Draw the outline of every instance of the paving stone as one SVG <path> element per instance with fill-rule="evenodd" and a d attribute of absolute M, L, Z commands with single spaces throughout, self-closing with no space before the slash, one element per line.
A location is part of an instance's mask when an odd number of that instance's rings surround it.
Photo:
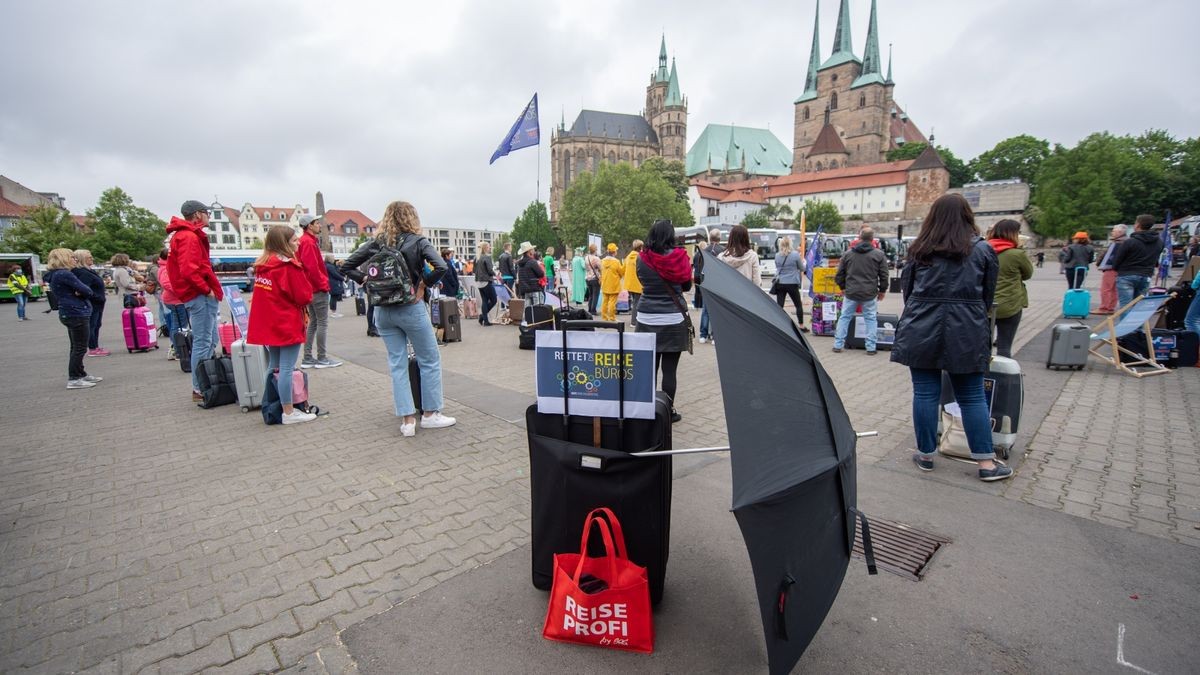
<path fill-rule="evenodd" d="M 239 658 L 248 654 L 257 646 L 282 637 L 298 635 L 302 630 L 290 610 L 281 613 L 272 619 L 256 626 L 233 631 L 229 635 L 229 639 L 232 645 L 234 656 Z"/>
<path fill-rule="evenodd" d="M 314 653 L 324 647 L 330 646 L 336 643 L 336 630 L 332 622 L 322 622 L 311 630 L 302 633 L 294 637 L 282 638 L 272 641 L 280 662 L 285 668 L 293 665 L 306 656 Z"/>
<path fill-rule="evenodd" d="M 247 655 L 223 665 L 203 670 L 203 675 L 249 675 L 268 672 L 273 672 L 279 669 L 280 665 L 270 644 L 268 644 L 257 647 Z"/>

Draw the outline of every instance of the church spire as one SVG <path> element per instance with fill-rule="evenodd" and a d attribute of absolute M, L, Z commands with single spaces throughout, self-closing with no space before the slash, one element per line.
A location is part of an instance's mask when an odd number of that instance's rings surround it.
<path fill-rule="evenodd" d="M 881 61 L 879 52 L 878 39 L 876 0 L 872 0 L 868 32 L 860 74 L 851 85 L 851 88 L 867 84 L 876 83 L 882 84 L 886 83 L 881 74 Z"/>
<path fill-rule="evenodd" d="M 683 106 L 683 99 L 680 90 L 675 62 L 672 57 L 669 78 L 669 83 L 664 106 Z"/>
<path fill-rule="evenodd" d="M 851 28 L 849 10 L 849 0 L 841 0 L 834 40 L 834 47 L 831 55 L 821 67 L 826 68 L 851 61 L 859 62 L 858 57 L 854 55 L 851 42 Z"/>
<path fill-rule="evenodd" d="M 658 62 L 658 67 L 655 76 L 655 82 L 667 82 L 669 78 L 667 67 L 667 52 L 665 44 L 665 32 L 662 37 Z"/>
<path fill-rule="evenodd" d="M 892 73 L 892 45 L 893 44 L 889 43 L 889 57 L 887 73 L 885 81 L 885 84 L 893 84 Z"/>
<path fill-rule="evenodd" d="M 817 1 L 809 63 L 804 91 L 793 103 L 799 103 L 817 98 L 817 72 L 820 65 L 819 30 L 819 21 L 820 17 L 819 6 L 819 0 Z"/>

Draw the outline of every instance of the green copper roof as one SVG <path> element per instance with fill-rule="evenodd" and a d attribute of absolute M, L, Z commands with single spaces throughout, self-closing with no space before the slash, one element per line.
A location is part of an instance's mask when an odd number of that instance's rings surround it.
<path fill-rule="evenodd" d="M 893 84 L 892 73 L 892 46 L 893 45 L 889 44 L 889 59 L 887 73 L 885 81 L 886 84 Z"/>
<path fill-rule="evenodd" d="M 666 106 L 683 106 L 683 99 L 680 90 L 675 62 L 674 58 L 672 58 L 669 79 L 669 84 L 666 98 L 664 104 Z"/>
<path fill-rule="evenodd" d="M 827 68 L 851 61 L 859 62 L 858 57 L 854 55 L 851 43 L 851 29 L 849 13 L 849 0 L 842 0 L 840 6 L 834 41 L 834 50 L 830 57 L 822 64 L 821 69 Z"/>
<path fill-rule="evenodd" d="M 881 62 L 878 45 L 878 38 L 876 0 L 872 0 L 868 32 L 862 64 L 862 70 L 860 76 L 851 84 L 851 88 L 873 83 L 883 84 L 884 80 L 881 74 Z"/>
<path fill-rule="evenodd" d="M 799 103 L 817 98 L 817 74 L 820 63 L 819 34 L 819 0 L 818 0 L 816 10 L 808 70 L 806 76 L 804 92 L 793 103 Z"/>
<path fill-rule="evenodd" d="M 664 34 L 661 42 L 658 67 L 655 74 L 655 82 L 667 82 L 669 78 L 667 67 L 667 53 L 665 43 L 665 34 Z"/>
<path fill-rule="evenodd" d="M 689 177 L 704 173 L 710 168 L 714 171 L 743 171 L 749 175 L 780 176 L 791 174 L 792 152 L 770 130 L 726 125 L 709 124 L 689 150 L 686 159 L 686 172 Z"/>

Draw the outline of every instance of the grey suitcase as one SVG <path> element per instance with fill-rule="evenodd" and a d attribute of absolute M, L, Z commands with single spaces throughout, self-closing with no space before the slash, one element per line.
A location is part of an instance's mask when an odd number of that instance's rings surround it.
<path fill-rule="evenodd" d="M 1080 370 L 1087 364 L 1090 342 L 1090 328 L 1086 326 L 1077 324 L 1057 324 L 1052 329 L 1050 349 L 1045 367 L 1055 369 L 1068 368 Z"/>
<path fill-rule="evenodd" d="M 231 346 L 231 355 L 238 402 L 242 412 L 248 412 L 252 409 L 260 407 L 265 393 L 266 377 L 268 360 L 266 348 L 260 345 L 247 344 L 243 338 L 233 342 Z"/>

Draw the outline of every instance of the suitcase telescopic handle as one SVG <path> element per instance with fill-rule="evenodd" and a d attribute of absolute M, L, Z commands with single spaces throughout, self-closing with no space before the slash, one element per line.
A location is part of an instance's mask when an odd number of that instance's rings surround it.
<path fill-rule="evenodd" d="M 612 329 L 620 332 L 624 332 L 626 323 L 613 321 L 579 320 L 565 320 L 560 323 L 566 330 L 591 328 L 598 329 Z"/>

